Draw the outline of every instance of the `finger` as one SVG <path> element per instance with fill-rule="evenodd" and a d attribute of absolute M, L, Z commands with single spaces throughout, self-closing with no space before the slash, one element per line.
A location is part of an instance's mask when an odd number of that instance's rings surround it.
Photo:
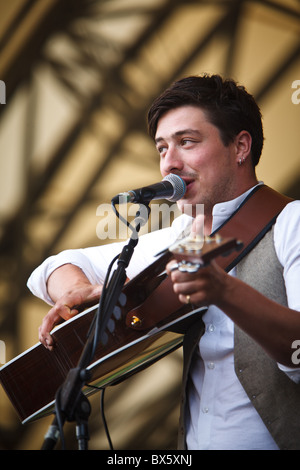
<path fill-rule="evenodd" d="M 176 261 L 177 260 L 171 260 L 166 266 L 166 270 L 168 275 L 170 275 L 176 268 L 177 270 L 178 264 Z"/>
<path fill-rule="evenodd" d="M 198 288 L 193 282 L 179 282 L 173 284 L 173 288 L 174 292 L 178 295 L 182 295 L 187 296 L 185 295 L 191 294 L 197 292 Z"/>
<path fill-rule="evenodd" d="M 192 299 L 193 295 L 192 294 L 188 294 L 186 295 L 180 294 L 178 297 L 180 302 L 184 304 L 194 304 Z"/>
<path fill-rule="evenodd" d="M 39 328 L 39 339 L 42 345 L 48 349 L 51 350 L 53 349 L 54 343 L 53 339 L 50 334 L 51 329 L 43 322 L 43 323 Z"/>
<path fill-rule="evenodd" d="M 63 318 L 60 314 L 61 309 L 59 307 L 55 306 L 54 306 L 43 319 L 41 326 L 39 328 L 39 339 L 42 344 L 48 349 L 52 349 L 54 344 L 53 338 L 51 337 L 50 333 L 55 326 L 61 322 Z M 66 316 L 66 313 L 63 315 Z M 66 311 L 66 306 L 65 309 Z"/>
<path fill-rule="evenodd" d="M 185 271 L 179 269 L 175 269 L 170 272 L 170 276 L 173 283 L 178 283 L 193 282 L 198 279 L 202 278 L 202 274 L 199 275 L 198 271 L 195 272 Z"/>
<path fill-rule="evenodd" d="M 48 349 L 52 349 L 54 344 L 53 339 L 50 334 L 50 333 L 54 326 L 54 325 L 58 322 L 53 319 L 53 315 L 48 313 L 44 318 L 40 327 L 39 328 L 39 339 L 42 344 Z"/>
<path fill-rule="evenodd" d="M 54 343 L 53 339 L 50 334 L 50 333 L 45 330 L 44 330 L 42 326 L 40 326 L 39 329 L 39 339 L 42 345 L 47 349 L 51 351 L 52 349 L 53 351 Z"/>
<path fill-rule="evenodd" d="M 98 286 L 88 286 L 88 289 L 80 289 L 66 295 L 57 302 L 43 319 L 42 324 L 39 329 L 39 340 L 47 349 L 53 349 L 54 342 L 50 334 L 53 328 L 63 320 L 68 320 L 78 314 L 80 309 L 77 305 L 87 305 L 87 302 L 98 300 L 101 293 L 102 288 L 99 284 Z"/>

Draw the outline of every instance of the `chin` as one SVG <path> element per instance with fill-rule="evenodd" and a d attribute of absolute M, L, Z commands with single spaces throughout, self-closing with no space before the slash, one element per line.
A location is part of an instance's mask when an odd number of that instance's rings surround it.
<path fill-rule="evenodd" d="M 191 201 L 189 199 L 185 199 L 177 202 L 177 205 L 180 211 L 185 214 L 190 216 L 194 216 L 195 210 L 195 204 Z"/>

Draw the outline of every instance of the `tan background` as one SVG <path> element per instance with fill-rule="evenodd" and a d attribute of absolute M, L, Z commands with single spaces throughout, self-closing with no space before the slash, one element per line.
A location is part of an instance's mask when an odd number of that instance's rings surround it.
<path fill-rule="evenodd" d="M 258 177 L 277 189 L 299 199 L 300 176 L 299 133 L 300 104 L 292 103 L 292 93 L 299 102 L 300 94 L 291 86 L 295 80 L 300 80 L 299 35 L 299 0 L 236 1 L 214 0 L 201 1 L 169 0 L 34 0 L 0 0 L 0 79 L 6 83 L 6 104 L 0 105 L 0 339 L 6 344 L 6 362 L 37 342 L 37 327 L 48 307 L 33 297 L 26 288 L 27 275 L 47 256 L 67 248 L 90 246 L 100 243 L 95 232 L 99 221 L 96 211 L 99 204 L 109 203 L 112 196 L 122 191 L 159 181 L 158 157 L 146 132 L 145 117 L 147 109 L 154 97 L 173 80 L 188 74 L 215 72 L 233 77 L 254 94 L 262 108 L 266 140 L 262 160 L 258 168 Z M 119 386 L 107 389 L 105 410 L 115 449 L 175 448 L 182 352 L 177 352 Z M 49 422 L 48 418 L 26 426 L 21 425 L 2 388 L 0 394 L 0 449 L 39 449 Z M 108 449 L 99 411 L 99 395 L 92 399 L 93 412 L 90 421 L 91 449 Z M 66 431 L 69 446 L 76 448 L 73 426 L 68 424 Z"/>

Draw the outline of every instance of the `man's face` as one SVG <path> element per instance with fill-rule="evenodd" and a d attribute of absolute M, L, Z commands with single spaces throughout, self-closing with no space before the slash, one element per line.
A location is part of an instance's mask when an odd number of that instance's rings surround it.
<path fill-rule="evenodd" d="M 187 185 L 186 195 L 177 203 L 181 211 L 184 212 L 184 204 L 204 204 L 204 211 L 209 214 L 216 203 L 225 201 L 237 196 L 236 171 L 237 166 L 236 149 L 234 142 L 226 147 L 223 143 L 218 129 L 208 121 L 205 113 L 198 107 L 189 105 L 173 109 L 164 114 L 158 122 L 155 140 L 160 157 L 160 169 L 163 177 L 170 173 L 177 174 L 184 179 Z"/>

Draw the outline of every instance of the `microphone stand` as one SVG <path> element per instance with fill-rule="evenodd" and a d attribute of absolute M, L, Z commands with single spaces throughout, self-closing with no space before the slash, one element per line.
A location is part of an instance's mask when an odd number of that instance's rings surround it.
<path fill-rule="evenodd" d="M 118 258 L 117 267 L 110 280 L 104 298 L 102 293 L 97 312 L 93 320 L 90 331 L 94 334 L 89 334 L 88 339 L 84 347 L 77 366 L 69 371 L 65 380 L 56 393 L 55 404 L 54 419 L 45 436 L 41 450 L 53 450 L 60 436 L 63 450 L 65 446 L 63 432 L 63 426 L 66 421 L 71 422 L 76 422 L 76 435 L 78 442 L 78 450 L 87 450 L 89 437 L 88 425 L 88 421 L 91 411 L 90 403 L 82 391 L 83 386 L 91 379 L 91 373 L 87 369 L 94 356 L 95 350 L 99 340 L 105 344 L 106 339 L 104 333 L 127 278 L 126 271 L 138 241 L 138 233 L 140 229 L 148 220 L 150 209 L 147 202 L 147 219 L 141 216 L 141 210 L 137 211 L 135 219 L 135 227 L 126 222 L 133 232 L 128 242 L 124 247 Z M 102 296 L 105 300 L 102 303 Z"/>

